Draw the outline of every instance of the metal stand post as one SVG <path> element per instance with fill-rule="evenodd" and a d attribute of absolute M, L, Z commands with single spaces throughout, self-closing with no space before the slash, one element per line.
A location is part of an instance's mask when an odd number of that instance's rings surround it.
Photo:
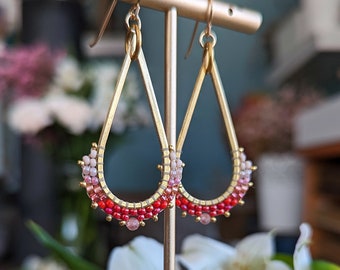
<path fill-rule="evenodd" d="M 165 25 L 165 119 L 165 128 L 169 144 L 175 147 L 176 143 L 176 115 L 177 107 L 176 109 L 177 89 L 177 9 L 173 7 L 166 12 Z M 173 207 L 165 210 L 164 225 L 164 270 L 175 270 L 175 252 L 176 238 L 175 240 L 176 215 L 175 198 L 172 203 Z"/>

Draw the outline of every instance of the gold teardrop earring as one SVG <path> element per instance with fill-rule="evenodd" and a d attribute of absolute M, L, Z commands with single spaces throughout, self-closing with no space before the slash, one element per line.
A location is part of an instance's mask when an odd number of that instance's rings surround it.
<path fill-rule="evenodd" d="M 126 226 L 129 230 L 133 231 L 144 225 L 146 220 L 150 219 L 157 220 L 158 214 L 168 207 L 172 207 L 171 203 L 176 196 L 181 177 L 182 169 L 180 160 L 177 158 L 172 146 L 169 146 L 154 91 L 152 83 L 142 49 L 141 22 L 138 14 L 140 8 L 138 2 L 130 10 L 126 18 L 127 33 L 126 40 L 126 53 L 117 81 L 112 99 L 101 133 L 98 143 L 93 143 L 89 154 L 84 156 L 79 163 L 82 169 L 82 176 L 84 181 L 80 183 L 86 190 L 87 194 L 92 202 L 92 207 L 102 209 L 106 214 L 106 218 L 109 222 L 113 219 L 118 220 L 122 226 Z M 113 194 L 107 185 L 104 175 L 104 160 L 105 148 L 119 101 L 130 65 L 132 61 L 137 61 L 139 65 L 145 86 L 146 92 L 160 144 L 162 155 L 162 165 L 157 166 L 161 173 L 161 179 L 157 190 L 152 196 L 143 201 L 133 202 L 124 201 Z"/>
<path fill-rule="evenodd" d="M 182 216 L 194 216 L 197 222 L 200 222 L 205 225 L 216 221 L 216 216 L 224 215 L 229 218 L 231 208 L 238 204 L 244 204 L 243 198 L 251 185 L 252 187 L 251 177 L 252 173 L 256 168 L 251 161 L 247 160 L 243 149 L 239 147 L 227 101 L 215 59 L 214 54 L 214 47 L 217 41 L 216 34 L 211 30 L 212 10 L 212 0 L 209 0 L 208 7 L 208 17 L 207 28 L 201 33 L 199 41 L 204 50 L 202 63 L 183 122 L 181 130 L 178 137 L 176 149 L 178 158 L 180 158 L 183 146 L 195 108 L 203 82 L 207 74 L 211 75 L 212 80 L 225 126 L 231 152 L 231 158 L 233 165 L 232 179 L 228 188 L 224 191 L 222 195 L 210 200 L 199 199 L 189 194 L 183 186 L 183 182 L 180 184 L 178 193 L 176 197 L 176 204 L 182 211 Z"/>

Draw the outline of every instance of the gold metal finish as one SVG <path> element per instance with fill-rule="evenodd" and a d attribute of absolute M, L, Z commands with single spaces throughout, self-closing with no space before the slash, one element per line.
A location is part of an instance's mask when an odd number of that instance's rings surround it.
<path fill-rule="evenodd" d="M 111 221 L 113 217 L 119 220 L 122 226 L 126 225 L 130 217 L 128 215 L 132 212 L 131 217 L 136 218 L 138 210 L 146 211 L 146 208 L 156 203 L 157 205 L 162 203 L 167 205 L 157 209 L 161 212 L 165 208 L 172 204 L 175 197 L 172 190 L 176 186 L 168 184 L 170 177 L 170 155 L 174 148 L 168 145 L 168 139 L 166 134 L 148 69 L 141 45 L 141 24 L 138 15 L 139 5 L 132 7 L 126 18 L 126 22 L 128 30 L 126 38 L 126 54 L 120 71 L 117 78 L 115 89 L 106 118 L 103 125 L 98 144 L 93 143 L 91 151 L 96 157 L 96 165 L 94 169 L 99 180 L 99 187 L 95 184 L 88 184 L 85 180 L 82 184 L 87 190 L 89 196 L 100 197 L 104 195 L 105 199 L 99 199 L 101 207 L 108 213 L 107 219 Z M 161 179 L 155 193 L 144 201 L 134 202 L 124 201 L 113 194 L 107 185 L 104 175 L 104 161 L 105 149 L 118 105 L 119 101 L 130 66 L 132 61 L 136 61 L 139 65 L 145 87 L 145 90 L 159 141 L 162 154 L 162 165 L 157 166 L 161 171 Z M 111 205 L 115 204 L 123 209 L 125 217 L 116 217 L 117 213 L 111 208 L 113 214 L 105 208 L 107 203 Z M 144 215 L 139 216 L 146 220 L 152 217 L 156 222 L 158 212 L 144 217 Z M 91 205 L 96 208 L 98 207 L 97 198 Z M 85 167 L 84 161 L 81 166 Z M 144 223 L 140 219 L 140 224 Z M 110 199 L 112 202 L 106 202 Z"/>
<path fill-rule="evenodd" d="M 226 131 L 230 146 L 233 164 L 233 173 L 230 185 L 223 194 L 216 198 L 211 200 L 204 200 L 196 198 L 188 193 L 182 185 L 179 186 L 179 193 L 188 200 L 196 205 L 209 206 L 215 205 L 224 201 L 233 191 L 239 178 L 241 169 L 240 166 L 240 155 L 243 149 L 239 148 L 229 108 L 214 56 L 214 46 L 216 42 L 216 35 L 211 31 L 209 35 L 207 30 L 200 35 L 200 42 L 204 50 L 202 64 L 198 74 L 194 88 L 188 106 L 178 138 L 176 148 L 177 156 L 180 157 L 184 143 L 196 105 L 205 77 L 210 73 L 212 80 L 219 105 L 225 125 Z"/>
<path fill-rule="evenodd" d="M 106 29 L 111 17 L 116 5 L 118 1 L 119 0 L 113 0 L 113 1 L 105 16 L 100 30 L 97 36 L 89 46 L 92 47 L 94 47 L 99 41 L 102 37 Z"/>
<path fill-rule="evenodd" d="M 165 119 L 165 128 L 168 141 L 170 146 L 176 145 L 176 116 L 177 106 L 176 108 L 177 100 L 177 56 L 177 11 L 175 7 L 171 7 L 166 13 L 165 24 Z M 164 270 L 175 270 L 176 266 L 175 264 L 176 260 L 175 258 L 176 240 L 175 232 L 176 224 L 176 208 L 171 206 L 175 205 L 175 197 L 169 204 L 169 207 L 163 212 L 165 213 L 164 220 Z"/>
<path fill-rule="evenodd" d="M 251 34 L 256 32 L 262 24 L 262 17 L 260 13 L 251 10 L 238 7 L 232 4 L 225 3 L 221 1 L 214 1 L 212 7 L 214 11 L 212 17 L 211 23 L 214 25 L 219 26 L 243 33 Z M 185 17 L 197 21 L 206 22 L 207 20 L 208 0 L 141 0 L 139 2 L 140 6 L 149 8 L 165 12 L 169 11 L 173 7 L 177 9 L 178 16 Z M 135 0 L 121 0 L 121 1 L 132 4 L 137 2 Z"/>

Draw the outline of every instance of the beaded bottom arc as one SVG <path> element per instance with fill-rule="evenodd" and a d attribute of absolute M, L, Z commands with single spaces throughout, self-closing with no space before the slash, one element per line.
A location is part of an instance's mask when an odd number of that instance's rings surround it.
<path fill-rule="evenodd" d="M 203 200 L 196 198 L 188 193 L 181 184 L 179 188 L 179 192 L 176 197 L 176 206 L 182 210 L 182 216 L 184 217 L 188 215 L 194 216 L 197 222 L 200 222 L 205 225 L 216 221 L 216 216 L 225 215 L 223 216 L 230 217 L 230 210 L 235 206 L 239 204 L 243 205 L 244 203 L 243 198 L 248 191 L 249 187 L 253 185 L 251 181 L 252 172 L 257 168 L 252 165 L 251 161 L 247 160 L 242 148 L 238 149 L 240 150 L 234 151 L 233 156 L 234 169 L 233 178 L 229 187 L 223 194 L 216 198 L 211 200 Z"/>
<path fill-rule="evenodd" d="M 92 202 L 91 206 L 95 209 L 100 208 L 106 214 L 106 218 L 109 222 L 113 219 L 118 220 L 123 227 L 125 225 L 131 231 L 137 230 L 141 226 L 145 226 L 145 221 L 151 219 L 158 220 L 158 214 L 168 207 L 172 207 L 171 203 L 177 194 L 182 177 L 182 163 L 180 159 L 176 158 L 176 155 L 172 148 L 167 149 L 163 149 L 163 164 L 159 166 L 162 176 L 158 189 L 151 197 L 143 201 L 137 202 L 128 202 L 121 199 L 114 195 L 107 186 L 104 176 L 103 169 L 103 161 L 104 149 L 98 148 L 97 144 L 93 143 L 89 154 L 84 156 L 79 163 L 82 169 L 82 176 L 84 181 L 80 183 L 86 190 L 88 196 Z"/>

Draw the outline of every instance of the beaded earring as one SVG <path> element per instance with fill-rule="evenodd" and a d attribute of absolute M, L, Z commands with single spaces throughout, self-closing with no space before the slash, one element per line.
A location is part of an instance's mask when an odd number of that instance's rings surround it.
<path fill-rule="evenodd" d="M 231 159 L 233 163 L 233 173 L 231 182 L 223 194 L 214 199 L 206 200 L 199 199 L 189 194 L 185 189 L 182 182 L 179 187 L 178 193 L 176 197 L 176 204 L 182 211 L 182 217 L 189 215 L 195 217 L 196 221 L 206 225 L 216 221 L 216 216 L 224 215 L 229 218 L 231 208 L 238 204 L 244 204 L 243 198 L 251 185 L 252 187 L 251 177 L 252 173 L 256 168 L 251 161 L 247 160 L 243 148 L 239 147 L 234 128 L 227 101 L 215 59 L 214 54 L 214 47 L 216 43 L 216 34 L 211 29 L 212 7 L 211 0 L 209 0 L 208 17 L 208 24 L 206 29 L 201 33 L 199 41 L 204 50 L 202 63 L 184 119 L 180 133 L 178 137 L 176 149 L 177 149 L 177 157 L 180 158 L 183 146 L 203 82 L 207 74 L 211 75 L 212 80 L 215 90 L 225 126 L 228 139 L 231 151 Z"/>
<path fill-rule="evenodd" d="M 88 195 L 92 202 L 91 206 L 94 208 L 101 208 L 106 214 L 106 219 L 109 221 L 115 219 L 119 221 L 121 226 L 126 226 L 129 230 L 133 231 L 144 225 L 146 220 L 150 219 L 157 220 L 158 214 L 168 207 L 172 207 L 171 203 L 176 196 L 181 179 L 182 171 L 182 162 L 177 158 L 173 147 L 168 145 L 167 139 L 154 91 L 152 83 L 142 49 L 141 22 L 138 15 L 139 11 L 139 4 L 137 3 L 130 10 L 126 18 L 127 33 L 126 42 L 126 54 L 120 71 L 111 102 L 102 130 L 98 143 L 93 143 L 89 154 L 84 156 L 79 163 L 82 169 L 83 182 L 81 182 L 81 186 L 85 188 Z M 122 200 L 112 193 L 107 185 L 104 175 L 104 156 L 106 143 L 109 135 L 119 100 L 130 65 L 132 61 L 137 61 L 139 65 L 145 86 L 146 92 L 160 144 L 162 155 L 162 165 L 157 166 L 161 172 L 161 179 L 157 190 L 152 196 L 143 201 L 135 202 L 130 202 Z"/>

